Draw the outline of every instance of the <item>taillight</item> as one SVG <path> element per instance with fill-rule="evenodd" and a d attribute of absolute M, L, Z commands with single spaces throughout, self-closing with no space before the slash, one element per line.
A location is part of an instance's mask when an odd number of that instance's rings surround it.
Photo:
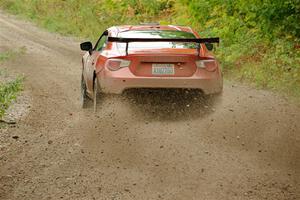
<path fill-rule="evenodd" d="M 217 68 L 217 62 L 214 60 L 200 60 L 196 61 L 196 64 L 198 68 L 201 68 L 206 69 L 206 70 L 211 72 L 216 70 Z"/>
<path fill-rule="evenodd" d="M 109 70 L 114 71 L 121 69 L 119 68 L 129 67 L 129 66 L 131 62 L 127 60 L 121 59 L 111 59 L 107 60 L 105 65 Z"/>

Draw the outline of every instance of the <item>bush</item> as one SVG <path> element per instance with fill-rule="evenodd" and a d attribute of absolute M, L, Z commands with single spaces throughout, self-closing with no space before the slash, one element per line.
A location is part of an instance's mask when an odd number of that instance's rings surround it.
<path fill-rule="evenodd" d="M 221 46 L 217 49 L 216 53 L 222 62 L 225 74 L 232 76 L 240 80 L 250 81 L 261 87 L 276 89 L 295 95 L 300 96 L 300 51 L 295 46 L 299 43 L 300 33 L 300 0 L 288 0 L 284 1 L 274 0 L 228 0 L 224 1 L 218 0 L 181 0 L 176 5 L 176 10 L 182 9 L 185 13 L 179 12 L 174 12 L 175 21 L 193 26 L 200 32 L 202 36 L 215 36 L 217 35 L 221 37 Z"/>

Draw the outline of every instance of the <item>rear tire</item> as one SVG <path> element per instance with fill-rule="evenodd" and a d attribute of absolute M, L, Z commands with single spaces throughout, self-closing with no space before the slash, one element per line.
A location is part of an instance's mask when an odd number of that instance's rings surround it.
<path fill-rule="evenodd" d="M 87 107 L 89 100 L 88 96 L 87 95 L 87 90 L 85 82 L 83 75 L 82 74 L 81 81 L 81 95 L 80 99 L 81 107 L 83 108 L 87 108 Z"/>
<path fill-rule="evenodd" d="M 93 99 L 94 109 L 94 113 L 98 112 L 97 111 L 97 102 L 99 99 L 98 94 L 99 96 L 99 88 L 98 81 L 97 77 L 94 78 L 93 91 Z"/>

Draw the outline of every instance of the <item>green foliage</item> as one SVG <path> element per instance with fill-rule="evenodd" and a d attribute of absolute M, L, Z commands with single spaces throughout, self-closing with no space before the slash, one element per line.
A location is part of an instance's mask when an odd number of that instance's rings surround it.
<path fill-rule="evenodd" d="M 20 14 L 31 19 L 51 31 L 69 35 L 71 34 L 82 37 L 90 38 L 96 40 L 106 28 L 114 25 L 129 24 L 137 24 L 141 22 L 148 22 L 155 21 L 160 17 L 158 17 L 164 10 L 169 8 L 170 4 L 168 0 L 129 0 L 125 1 L 119 0 L 91 0 L 87 2 L 86 0 L 54 0 L 50 1 L 44 0 L 0 0 L 0 7 L 6 9 L 15 14 Z"/>
<path fill-rule="evenodd" d="M 254 31 L 260 31 L 264 34 L 266 34 L 270 37 L 284 35 L 289 37 L 292 36 L 300 37 L 300 0 L 287 0 L 283 1 L 279 0 L 215 0 L 179 0 L 178 9 L 182 6 L 188 7 L 189 14 L 190 18 L 187 18 L 188 21 L 198 27 L 204 29 L 209 28 L 209 31 L 221 28 L 225 28 L 225 29 L 235 33 L 236 31 L 244 33 L 244 31 L 255 29 Z M 181 16 L 179 12 L 179 17 Z"/>
<path fill-rule="evenodd" d="M 287 0 L 283 1 L 277 0 L 221 0 L 181 0 L 175 4 L 177 10 L 181 9 L 185 12 L 174 12 L 175 21 L 193 26 L 200 32 L 202 36 L 220 36 L 222 42 L 216 53 L 222 63 L 225 76 L 254 83 L 259 87 L 275 89 L 300 97 L 300 54 L 298 45 L 300 40 L 300 0 Z"/>
<path fill-rule="evenodd" d="M 2 118 L 5 113 L 5 111 L 16 97 L 18 92 L 22 90 L 22 85 L 23 79 L 22 77 L 18 77 L 15 79 L 11 81 L 6 81 L 9 75 L 8 74 L 6 70 L 1 69 L 0 72 L 0 119 Z M 0 63 L 7 60 L 11 59 L 20 54 L 22 54 L 26 52 L 26 48 L 25 47 L 21 47 L 20 49 L 15 50 L 11 50 L 4 52 L 0 53 Z"/>
<path fill-rule="evenodd" d="M 0 119 L 2 118 L 5 112 L 5 111 L 9 106 L 13 100 L 15 100 L 17 93 L 22 90 L 22 86 L 23 78 L 18 78 L 14 80 L 4 84 L 0 84 Z"/>
<path fill-rule="evenodd" d="M 106 28 L 114 25 L 127 24 L 137 24 L 141 22 L 152 22 L 159 21 L 163 24 L 171 23 L 192 26 L 203 36 L 217 36 L 221 37 L 221 43 L 215 52 L 221 62 L 226 77 L 234 77 L 240 80 L 253 82 L 258 86 L 280 90 L 300 96 L 300 84 L 299 80 L 300 72 L 299 50 L 300 34 L 300 0 L 193 0 L 68 0 L 0 0 L 0 7 L 17 14 L 23 15 L 33 20 L 51 31 L 74 35 L 91 39 L 95 41 Z"/>
<path fill-rule="evenodd" d="M 239 79 L 249 81 L 256 84 L 258 87 L 276 89 L 288 94 L 300 97 L 300 51 L 294 53 L 294 48 L 293 44 L 285 41 L 277 40 L 272 43 L 272 46 L 269 46 L 265 53 L 262 53 L 258 59 L 258 61 L 252 60 L 248 61 L 244 61 L 241 68 L 236 68 L 231 71 L 235 71 L 234 75 Z"/>

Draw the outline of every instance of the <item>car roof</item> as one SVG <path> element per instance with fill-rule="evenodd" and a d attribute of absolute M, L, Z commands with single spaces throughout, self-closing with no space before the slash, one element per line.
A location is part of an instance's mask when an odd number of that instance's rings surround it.
<path fill-rule="evenodd" d="M 191 28 L 186 26 L 170 25 L 157 25 L 153 24 L 151 25 L 131 25 L 115 26 L 108 29 L 108 31 L 112 33 L 114 36 L 118 35 L 118 33 L 128 31 L 141 31 L 156 30 L 154 31 L 161 30 L 167 30 L 180 31 L 192 33 L 194 34 L 195 33 Z"/>

